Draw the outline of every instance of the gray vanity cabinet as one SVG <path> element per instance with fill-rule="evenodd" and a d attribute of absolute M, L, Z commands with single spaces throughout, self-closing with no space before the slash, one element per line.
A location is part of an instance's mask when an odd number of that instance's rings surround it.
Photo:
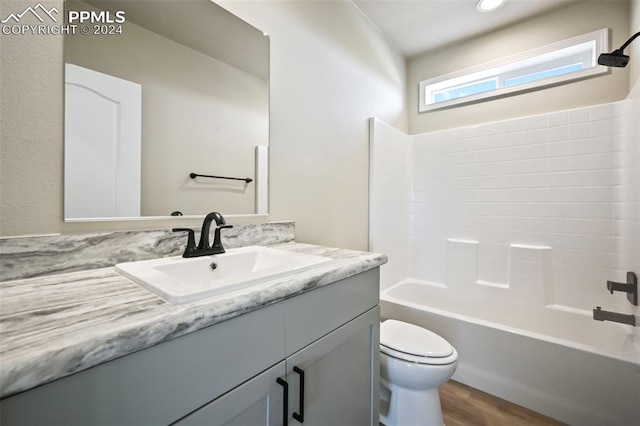
<path fill-rule="evenodd" d="M 293 417 L 303 401 L 305 425 L 378 425 L 379 267 L 356 275 L 206 328 L 4 399 L 0 403 L 0 423 L 4 426 L 34 424 L 90 425 L 95 424 L 148 424 L 279 425 L 283 424 L 284 388 L 278 381 L 286 381 L 288 388 L 288 425 L 301 424 Z M 305 372 L 304 399 L 300 399 L 300 375 L 293 367 Z"/>
<path fill-rule="evenodd" d="M 0 422 L 1 426 L 54 424 L 65 425 L 164 425 L 173 423 L 279 362 L 284 359 L 284 314 L 281 306 L 274 304 L 163 343 L 85 370 L 4 399 L 0 401 Z"/>
<path fill-rule="evenodd" d="M 378 364 L 379 346 L 378 268 L 345 280 L 336 285 L 329 285 L 288 300 L 286 304 L 286 343 L 288 356 L 285 360 L 181 420 L 178 425 L 283 425 L 283 386 L 277 383 L 278 379 L 285 379 L 288 392 L 287 423 L 296 426 L 302 419 L 305 425 L 377 425 L 378 413 L 379 368 Z M 300 390 L 304 380 L 304 392 Z"/>
<path fill-rule="evenodd" d="M 375 308 L 288 358 L 287 363 L 287 381 L 289 385 L 289 413 L 303 414 L 304 426 L 349 425 L 368 425 L 377 424 L 378 414 L 378 356 L 379 308 Z M 304 373 L 304 393 L 299 391 Z M 299 424 L 295 419 L 288 422 L 294 425 Z"/>
<path fill-rule="evenodd" d="M 278 379 L 285 376 L 286 363 L 282 361 L 257 376 L 177 422 L 175 426 L 186 426 L 190 425 L 197 426 L 205 425 L 216 426 L 236 426 L 244 425 L 263 426 L 278 425 L 283 424 L 283 400 L 284 390 L 283 386 L 277 383 Z"/>
<path fill-rule="evenodd" d="M 371 425 L 378 416 L 377 405 L 372 402 L 378 401 L 378 323 L 380 319 L 379 308 L 375 308 L 334 331 L 252 379 L 181 420 L 176 425 L 203 425 L 228 426 L 241 425 L 264 426 L 284 424 L 283 416 L 287 415 L 287 423 L 296 425 L 303 419 L 305 425 Z M 289 398 L 286 408 L 283 400 L 285 384 Z M 285 381 L 277 382 L 286 377 Z"/>
<path fill-rule="evenodd" d="M 379 308 L 374 308 L 357 318 L 294 354 L 276 365 L 179 421 L 177 426 L 198 425 L 232 426 L 237 425 L 268 426 L 284 424 L 284 387 L 286 382 L 288 397 L 287 412 L 287 423 L 295 425 L 303 419 L 304 425 L 373 425 L 378 417 L 377 403 L 378 373 L 378 338 Z M 277 381 L 286 377 L 285 382 Z"/>

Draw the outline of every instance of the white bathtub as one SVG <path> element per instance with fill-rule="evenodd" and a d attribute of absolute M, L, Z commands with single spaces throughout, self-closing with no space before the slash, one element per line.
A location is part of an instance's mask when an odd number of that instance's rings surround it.
<path fill-rule="evenodd" d="M 640 341 L 633 327 L 613 323 L 594 321 L 588 312 L 522 303 L 515 304 L 512 299 L 491 296 L 491 308 L 482 303 L 482 294 L 455 293 L 451 290 L 408 279 L 381 292 L 382 317 L 398 319 L 428 328 L 447 339 L 459 352 L 459 364 L 453 379 L 490 393 L 572 425 L 623 425 L 640 426 Z"/>

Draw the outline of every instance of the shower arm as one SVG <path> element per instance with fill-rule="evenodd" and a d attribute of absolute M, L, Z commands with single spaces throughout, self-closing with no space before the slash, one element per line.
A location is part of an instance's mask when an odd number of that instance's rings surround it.
<path fill-rule="evenodd" d="M 639 36 L 640 36 L 640 32 L 638 32 L 632 36 L 618 49 L 616 50 L 622 52 L 627 47 Z"/>

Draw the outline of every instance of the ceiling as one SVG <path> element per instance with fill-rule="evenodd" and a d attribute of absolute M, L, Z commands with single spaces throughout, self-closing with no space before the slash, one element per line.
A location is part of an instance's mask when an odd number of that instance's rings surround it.
<path fill-rule="evenodd" d="M 410 56 L 437 48 L 498 29 L 578 0 L 508 0 L 499 9 L 486 13 L 481 13 L 476 10 L 476 0 L 353 0 L 354 4 L 378 27 L 403 55 Z"/>
<path fill-rule="evenodd" d="M 114 0 L 83 0 L 87 3 L 102 10 L 114 12 L 121 10 L 126 12 L 126 20 L 153 32 L 232 66 L 268 82 L 269 68 L 269 39 L 263 33 L 234 15 L 222 7 L 208 0 L 189 0 L 187 8 L 184 1 L 157 1 L 150 7 L 148 1 Z M 82 11 L 82 4 L 78 4 L 77 9 Z M 67 2 L 67 6 L 73 3 Z M 220 41 L 216 43 L 211 40 Z"/>

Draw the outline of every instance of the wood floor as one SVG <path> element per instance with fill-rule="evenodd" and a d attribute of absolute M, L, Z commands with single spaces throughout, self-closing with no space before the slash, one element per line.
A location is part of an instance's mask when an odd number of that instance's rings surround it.
<path fill-rule="evenodd" d="M 537 425 L 563 425 L 560 422 L 486 393 L 457 382 L 451 380 L 438 388 L 439 390 L 445 426 L 504 426 Z"/>

